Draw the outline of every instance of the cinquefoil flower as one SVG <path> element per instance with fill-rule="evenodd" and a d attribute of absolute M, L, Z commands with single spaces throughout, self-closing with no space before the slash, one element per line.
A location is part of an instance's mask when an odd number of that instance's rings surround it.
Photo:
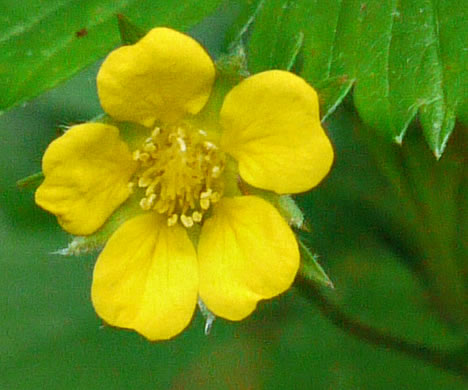
<path fill-rule="evenodd" d="M 258 301 L 276 296 L 290 287 L 298 270 L 299 256 L 297 241 L 288 224 L 273 205 L 261 197 L 249 195 L 240 190 L 242 183 L 278 194 L 288 194 L 306 191 L 317 185 L 328 172 L 333 161 L 333 149 L 320 124 L 317 94 L 302 78 L 284 71 L 268 71 L 247 78 L 232 89 L 225 97 L 219 113 L 209 119 L 200 114 L 209 98 L 216 74 L 214 64 L 203 48 L 189 36 L 167 28 L 155 28 L 134 45 L 121 47 L 111 53 L 104 62 L 97 77 L 98 91 L 103 110 L 117 121 L 134 123 L 147 134 L 136 147 L 123 141 L 116 126 L 104 123 L 88 123 L 75 126 L 50 144 L 43 158 L 44 181 L 36 192 L 36 204 L 56 215 L 61 226 L 72 235 L 90 235 L 97 231 L 114 212 L 129 199 L 138 199 L 142 211 L 125 222 L 113 233 L 98 258 L 93 274 L 92 299 L 96 312 L 108 325 L 135 330 L 151 340 L 168 339 L 179 333 L 190 323 L 199 296 L 208 309 L 217 316 L 231 320 L 242 320 L 254 310 Z"/>

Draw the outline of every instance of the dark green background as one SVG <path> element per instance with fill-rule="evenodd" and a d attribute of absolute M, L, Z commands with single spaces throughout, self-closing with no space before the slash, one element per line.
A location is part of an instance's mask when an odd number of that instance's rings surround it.
<path fill-rule="evenodd" d="M 454 376 L 394 352 L 370 346 L 347 335 L 330 324 L 313 305 L 297 294 L 294 288 L 279 299 L 261 304 L 253 316 L 238 324 L 217 320 L 210 336 L 203 336 L 203 320 L 198 315 L 188 330 L 172 341 L 152 344 L 133 333 L 102 327 L 91 306 L 89 293 L 95 256 L 63 257 L 50 253 L 67 245 L 68 240 L 53 218 L 34 206 L 32 192 L 15 188 L 15 181 L 40 169 L 41 156 L 46 146 L 57 134 L 59 126 L 94 117 L 100 110 L 95 91 L 94 79 L 97 67 L 92 67 L 65 85 L 0 118 L 1 138 L 0 284 L 1 288 L 0 325 L 0 388 L 5 389 L 180 389 L 274 389 L 297 388 L 328 389 L 463 389 L 462 383 Z M 329 125 L 329 131 L 336 145 L 337 164 L 325 183 L 300 199 L 312 226 L 312 240 L 324 266 L 336 285 L 334 296 L 348 310 L 363 319 L 408 338 L 446 347 L 458 346 L 461 334 L 443 323 L 431 309 L 420 281 L 414 276 L 409 265 L 414 259 L 401 257 L 400 251 L 380 236 L 383 229 L 362 192 L 380 191 L 385 188 L 370 162 L 367 148 L 354 140 L 352 115 L 342 110 Z"/>

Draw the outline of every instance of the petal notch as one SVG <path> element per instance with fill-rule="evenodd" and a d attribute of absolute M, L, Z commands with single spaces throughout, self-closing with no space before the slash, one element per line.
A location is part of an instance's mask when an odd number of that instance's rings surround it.
<path fill-rule="evenodd" d="M 245 196 L 233 198 L 223 198 L 214 210 L 213 216 L 206 221 L 202 229 L 198 250 L 200 273 L 200 297 L 209 309 L 216 315 L 231 320 L 241 320 L 250 314 L 255 308 L 258 301 L 276 296 L 289 288 L 293 281 L 299 266 L 299 253 L 296 240 L 290 228 L 272 205 L 260 198 L 253 196 Z"/>
<path fill-rule="evenodd" d="M 220 122 L 224 129 L 221 143 L 224 150 L 238 160 L 240 174 L 245 181 L 252 185 L 260 188 L 274 191 L 281 194 L 302 192 L 310 189 L 318 184 L 330 170 L 333 160 L 333 148 L 320 123 L 318 100 L 315 90 L 301 78 L 289 72 L 274 70 L 257 74 L 248 78 L 232 89 L 225 98 L 220 115 Z"/>
<path fill-rule="evenodd" d="M 195 250 L 184 229 L 179 226 L 168 227 L 165 218 L 153 213 L 149 213 L 134 218 L 123 224 L 110 239 L 99 257 L 94 270 L 92 290 L 92 301 L 98 315 L 110 325 L 135 330 L 150 340 L 159 340 L 168 339 L 178 334 L 189 324 L 196 306 L 198 285 L 198 272 Z"/>
<path fill-rule="evenodd" d="M 104 111 L 117 120 L 135 122 L 150 127 L 157 119 L 167 123 L 175 121 L 187 114 L 195 114 L 202 109 L 209 97 L 215 76 L 215 70 L 213 62 L 201 45 L 189 36 L 167 28 L 154 28 L 134 45 L 121 47 L 115 50 L 106 58 L 99 71 L 97 78 L 98 94 Z"/>
<path fill-rule="evenodd" d="M 43 158 L 42 167 L 45 179 L 38 189 L 35 194 L 35 200 L 38 205 L 57 216 L 59 222 L 63 229 L 72 234 L 79 235 L 87 235 L 93 233 L 100 227 L 119 205 L 123 203 L 129 196 L 128 182 L 136 167 L 126 144 L 120 140 L 118 129 L 114 126 L 98 123 L 87 123 L 72 127 L 62 136 L 51 143 L 47 149 Z"/>

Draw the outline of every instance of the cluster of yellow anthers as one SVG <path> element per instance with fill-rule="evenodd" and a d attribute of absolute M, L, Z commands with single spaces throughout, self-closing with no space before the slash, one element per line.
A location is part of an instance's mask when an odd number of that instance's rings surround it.
<path fill-rule="evenodd" d="M 36 203 L 55 215 L 63 228 L 73 235 L 88 236 L 98 231 L 118 208 L 139 202 L 141 209 L 132 216 L 128 216 L 132 207 L 126 209 L 127 220 L 113 232 L 99 256 L 93 273 L 92 300 L 96 312 L 109 325 L 135 330 L 151 340 L 169 339 L 182 331 L 190 322 L 199 299 L 214 315 L 231 320 L 240 320 L 251 314 L 259 301 L 276 296 L 291 287 L 299 266 L 299 251 L 296 239 L 287 222 L 274 206 L 261 197 L 243 193 L 244 184 L 281 195 L 306 191 L 317 185 L 329 172 L 333 159 L 333 148 L 320 124 L 317 93 L 303 79 L 289 72 L 275 70 L 260 73 L 243 80 L 225 96 L 219 112 L 202 111 L 209 99 L 216 75 L 215 65 L 202 47 L 189 36 L 167 28 L 155 28 L 134 45 L 124 46 L 112 52 L 103 63 L 96 80 L 102 108 L 116 123 L 131 122 L 133 134 L 126 131 L 124 140 L 118 125 L 94 122 L 74 126 L 50 144 L 44 156 L 42 167 L 45 178 L 35 194 Z"/>
<path fill-rule="evenodd" d="M 224 170 L 225 156 L 213 142 L 207 140 L 207 133 L 201 129 L 194 129 L 185 123 L 184 126 L 173 126 L 163 129 L 156 127 L 140 149 L 136 149 L 133 153 L 133 159 L 141 164 L 134 180 L 130 182 L 129 186 L 132 191 L 136 183 L 138 187 L 145 189 L 145 195 L 140 201 L 140 205 L 143 210 L 155 210 L 161 214 L 166 214 L 168 226 L 174 226 L 179 220 L 187 228 L 192 227 L 194 223 L 200 223 L 205 212 L 209 209 L 211 204 L 219 201 L 223 193 L 223 182 L 220 177 Z"/>

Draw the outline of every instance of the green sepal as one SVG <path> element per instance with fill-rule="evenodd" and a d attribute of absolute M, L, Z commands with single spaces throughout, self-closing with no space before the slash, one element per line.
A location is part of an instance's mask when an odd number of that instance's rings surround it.
<path fill-rule="evenodd" d="M 216 62 L 216 67 L 219 75 L 224 78 L 234 79 L 234 83 L 238 83 L 241 79 L 250 76 L 247 67 L 247 59 L 244 46 L 241 43 L 236 46 L 227 54 L 221 56 Z"/>
<path fill-rule="evenodd" d="M 304 215 L 291 196 L 287 195 L 278 196 L 277 203 L 277 207 L 281 214 L 291 226 L 300 229 L 304 229 Z"/>
<path fill-rule="evenodd" d="M 325 272 L 321 266 L 318 261 L 318 256 L 312 253 L 308 247 L 304 243 L 300 237 L 298 237 L 298 243 L 300 251 L 301 257 L 301 266 L 299 272 L 303 277 L 326 287 L 335 288 L 331 280 Z"/>
<path fill-rule="evenodd" d="M 21 189 L 36 190 L 40 185 L 44 179 L 44 174 L 41 172 L 39 172 L 19 180 L 16 183 L 17 187 Z"/>
<path fill-rule="evenodd" d="M 209 335 L 211 331 L 213 323 L 216 318 L 216 317 L 206 306 L 200 297 L 198 300 L 198 306 L 200 311 L 202 315 L 205 319 L 205 324 L 204 331 L 205 335 Z"/>
<path fill-rule="evenodd" d="M 118 22 L 118 26 L 122 44 L 125 45 L 130 45 L 134 44 L 140 40 L 148 32 L 143 29 L 135 24 L 123 14 L 118 14 L 117 16 Z"/>

